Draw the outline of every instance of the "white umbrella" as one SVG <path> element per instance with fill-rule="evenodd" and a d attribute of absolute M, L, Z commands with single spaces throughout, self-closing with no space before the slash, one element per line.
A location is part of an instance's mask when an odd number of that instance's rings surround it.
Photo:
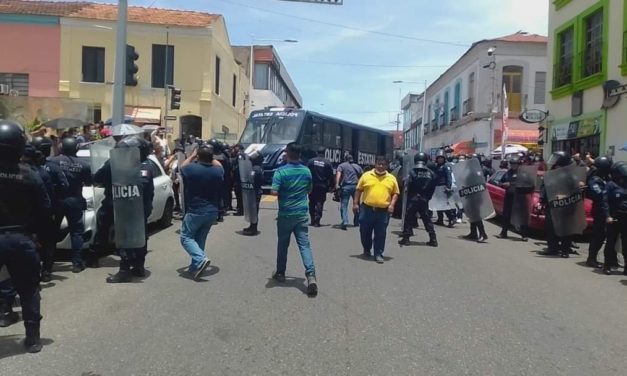
<path fill-rule="evenodd" d="M 527 153 L 528 149 L 525 147 L 521 145 L 515 144 L 506 144 L 505 151 L 506 155 L 510 154 L 521 153 L 519 152 Z M 498 147 L 491 153 L 494 154 L 500 155 L 502 152 L 502 147 Z"/>
<path fill-rule="evenodd" d="M 119 124 L 111 127 L 112 136 L 122 136 L 135 135 L 142 134 L 144 131 L 139 127 L 132 124 Z"/>

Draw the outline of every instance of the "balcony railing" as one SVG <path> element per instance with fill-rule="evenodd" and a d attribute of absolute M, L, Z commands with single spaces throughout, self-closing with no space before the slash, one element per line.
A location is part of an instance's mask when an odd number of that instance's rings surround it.
<path fill-rule="evenodd" d="M 457 107 L 453 107 L 451 110 L 450 118 L 451 122 L 454 122 L 458 120 L 459 118 L 458 110 Z"/>
<path fill-rule="evenodd" d="M 445 116 L 446 115 L 442 114 L 439 117 L 439 119 L 438 123 L 439 127 L 442 127 L 446 125 L 445 122 Z"/>
<path fill-rule="evenodd" d="M 579 54 L 579 58 L 582 64 L 581 78 L 585 78 L 596 74 L 602 72 L 602 65 L 603 61 L 602 52 L 602 46 L 596 46 Z"/>
<path fill-rule="evenodd" d="M 463 114 L 464 116 L 473 111 L 474 111 L 474 107 L 473 98 L 470 98 L 463 102 Z"/>

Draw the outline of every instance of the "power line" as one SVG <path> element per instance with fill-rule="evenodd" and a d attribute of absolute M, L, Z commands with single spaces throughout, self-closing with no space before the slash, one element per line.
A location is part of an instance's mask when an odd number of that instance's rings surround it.
<path fill-rule="evenodd" d="M 244 4 L 229 0 L 219 0 L 219 1 L 230 4 L 246 8 L 253 9 L 264 12 L 279 15 L 309 22 L 321 24 L 329 26 L 374 34 L 390 37 L 415 41 L 424 42 L 462 47 L 469 47 L 469 45 L 461 43 L 420 38 L 410 36 L 391 33 L 344 25 L 298 16 L 291 14 L 275 11 L 250 5 Z"/>
<path fill-rule="evenodd" d="M 290 61 L 306 63 L 313 64 L 330 65 L 345 66 L 366 67 L 387 68 L 448 68 L 448 65 L 397 65 L 375 64 L 351 63 L 336 62 L 324 61 L 316 61 L 301 59 L 294 59 L 286 58 L 285 61 Z"/>

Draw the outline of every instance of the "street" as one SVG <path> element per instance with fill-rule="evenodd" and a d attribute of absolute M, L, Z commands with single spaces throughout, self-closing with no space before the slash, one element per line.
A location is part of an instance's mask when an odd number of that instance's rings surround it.
<path fill-rule="evenodd" d="M 150 236 L 147 266 L 150 275 L 138 284 L 106 285 L 105 278 L 116 271 L 118 258 L 111 256 L 101 262 L 103 267 L 72 275 L 69 262 L 57 263 L 54 282 L 42 286 L 42 340 L 45 346 L 41 354 L 24 354 L 21 343 L 24 331 L 22 322 L 0 331 L 0 362 L 3 375 L 409 375 L 619 375 L 627 364 L 627 320 L 627 277 L 617 272 L 612 277 L 584 267 L 587 244 L 581 244 L 581 255 L 568 259 L 540 257 L 535 253 L 544 247 L 537 241 L 496 240 L 497 227 L 492 223 L 485 223 L 490 239 L 483 245 L 457 238 L 468 232 L 468 224 L 457 225 L 454 230 L 437 226 L 439 249 L 417 244 L 429 240 L 421 227 L 412 239 L 417 245 L 399 248 L 395 232 L 400 230 L 400 221 L 393 219 L 388 230 L 386 261 L 382 266 L 362 258 L 358 229 L 350 227 L 346 232 L 332 226 L 339 223 L 338 203 L 327 201 L 321 228 L 310 228 L 320 292 L 316 299 L 305 296 L 304 272 L 294 240 L 290 247 L 286 284 L 278 284 L 270 279 L 276 254 L 276 202 L 265 196 L 260 215 L 260 237 L 245 237 L 235 233 L 246 226 L 243 217 L 229 216 L 209 233 L 207 252 L 212 263 L 200 282 L 191 281 L 185 272 L 190 260 L 180 245 L 176 232 L 181 222 Z"/>

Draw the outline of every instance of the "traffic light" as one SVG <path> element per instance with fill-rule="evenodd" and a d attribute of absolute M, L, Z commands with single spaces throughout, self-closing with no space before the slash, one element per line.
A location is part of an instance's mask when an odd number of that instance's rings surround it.
<path fill-rule="evenodd" d="M 181 90 L 173 86 L 170 86 L 171 93 L 170 98 L 170 109 L 173 110 L 179 110 L 181 106 Z"/>
<path fill-rule="evenodd" d="M 125 82 L 126 86 L 137 86 L 138 83 L 136 75 L 138 71 L 138 67 L 136 63 L 140 55 L 135 51 L 135 47 L 127 44 L 126 49 L 126 77 Z"/>

